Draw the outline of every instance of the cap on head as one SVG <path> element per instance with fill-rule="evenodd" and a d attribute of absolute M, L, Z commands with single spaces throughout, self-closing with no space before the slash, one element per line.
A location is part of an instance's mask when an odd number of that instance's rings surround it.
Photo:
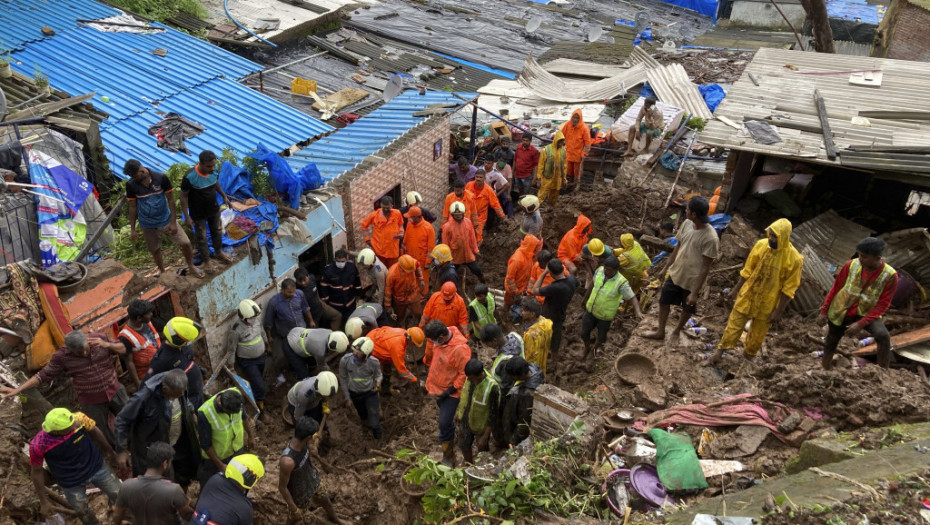
<path fill-rule="evenodd" d="M 885 247 L 885 240 L 875 237 L 866 237 L 859 242 L 856 247 L 856 251 L 862 254 L 882 257 Z"/>
<path fill-rule="evenodd" d="M 74 417 L 72 412 L 65 408 L 54 408 L 46 414 L 42 427 L 45 432 L 53 432 L 65 430 L 71 428 L 74 423 Z"/>
<path fill-rule="evenodd" d="M 341 353 L 345 352 L 349 344 L 348 336 L 344 332 L 338 331 L 334 331 L 328 336 L 327 345 L 328 350 L 335 353 Z"/>
<path fill-rule="evenodd" d="M 448 281 L 442 285 L 441 289 L 442 297 L 447 300 L 454 298 L 457 292 L 457 288 L 454 282 Z"/>
<path fill-rule="evenodd" d="M 361 337 L 352 342 L 352 350 L 360 352 L 367 357 L 371 355 L 374 349 L 374 345 L 373 341 L 369 338 L 365 337 Z"/>
<path fill-rule="evenodd" d="M 409 218 L 407 219 L 418 217 L 422 217 L 422 212 L 418 205 L 411 205 L 408 210 L 404 217 Z"/>
<path fill-rule="evenodd" d="M 423 201 L 422 196 L 418 192 L 414 191 L 409 191 L 406 195 L 406 202 L 409 206 L 413 206 Z"/>
<path fill-rule="evenodd" d="M 425 335 L 422 329 L 416 326 L 410 328 L 405 331 L 409 337 L 411 342 L 417 347 L 422 346 L 425 341 Z"/>
<path fill-rule="evenodd" d="M 338 380 L 333 372 L 325 371 L 320 373 L 316 376 L 317 382 L 316 387 L 317 393 L 325 397 L 332 396 L 338 392 Z"/>
<path fill-rule="evenodd" d="M 255 454 L 242 454 L 231 459 L 227 465 L 225 472 L 225 477 L 235 482 L 245 489 L 250 489 L 263 477 L 265 472 L 264 467 L 260 459 Z"/>
<path fill-rule="evenodd" d="M 597 238 L 592 238 L 587 244 L 588 251 L 595 256 L 600 256 L 604 254 L 605 248 L 604 244 L 601 240 Z"/>
<path fill-rule="evenodd" d="M 452 261 L 452 257 L 451 250 L 449 246 L 445 244 L 439 244 L 434 247 L 431 253 L 432 258 L 436 260 L 441 263 L 446 263 Z"/>
<path fill-rule="evenodd" d="M 365 248 L 360 251 L 357 256 L 357 262 L 364 265 L 369 266 L 374 264 L 376 257 L 375 252 L 369 248 Z"/>
<path fill-rule="evenodd" d="M 450 213 L 454 214 L 459 213 L 464 214 L 466 210 L 464 203 L 457 201 L 450 206 Z"/>
<path fill-rule="evenodd" d="M 402 271 L 406 273 L 410 273 L 416 270 L 416 261 L 413 257 L 408 254 L 404 254 L 399 258 L 397 263 Z"/>
<path fill-rule="evenodd" d="M 259 316 L 262 311 L 260 306 L 254 301 L 250 299 L 245 299 L 239 302 L 238 311 L 240 318 L 245 319 L 250 319 Z"/>
<path fill-rule="evenodd" d="M 166 342 L 171 346 L 179 348 L 197 339 L 204 327 L 188 318 L 182 317 L 174 317 L 168 321 L 163 330 Z"/>
<path fill-rule="evenodd" d="M 354 317 L 349 319 L 346 323 L 345 328 L 345 333 L 353 339 L 355 339 L 361 336 L 364 328 L 364 321 L 358 317 Z"/>

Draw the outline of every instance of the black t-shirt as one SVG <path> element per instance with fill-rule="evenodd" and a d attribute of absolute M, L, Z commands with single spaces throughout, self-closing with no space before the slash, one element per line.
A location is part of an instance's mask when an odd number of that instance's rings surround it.
<path fill-rule="evenodd" d="M 204 220 L 209 218 L 220 211 L 220 207 L 217 203 L 216 190 L 216 185 L 212 185 L 198 189 L 194 188 L 188 178 L 192 174 L 195 176 L 199 176 L 195 171 L 195 169 L 191 169 L 185 176 L 182 181 L 180 189 L 182 193 L 188 195 L 188 206 L 189 216 L 194 220 Z"/>
<path fill-rule="evenodd" d="M 323 314 L 323 307 L 320 299 L 315 276 L 311 274 L 307 285 L 300 288 L 304 295 L 310 309 L 312 318 L 313 318 L 315 323 L 319 324 Z"/>
<path fill-rule="evenodd" d="M 217 473 L 209 479 L 202 489 L 196 505 L 197 514 L 204 513 L 208 514 L 208 520 L 221 525 L 252 525 L 253 515 L 252 505 L 247 497 L 232 481 L 225 478 L 222 473 Z M 190 520 L 189 525 L 196 525 L 198 519 L 194 517 Z"/>
<path fill-rule="evenodd" d="M 560 323 L 564 321 L 566 312 L 569 304 L 576 291 L 578 284 L 578 280 L 573 276 L 570 275 L 565 278 L 555 281 L 546 286 L 540 288 L 539 295 L 546 298 L 543 308 L 543 316 L 555 322 Z"/>

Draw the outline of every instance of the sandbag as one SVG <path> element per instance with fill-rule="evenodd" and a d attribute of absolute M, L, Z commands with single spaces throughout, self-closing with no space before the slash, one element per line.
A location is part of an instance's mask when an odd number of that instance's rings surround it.
<path fill-rule="evenodd" d="M 706 489 L 708 485 L 704 476 L 694 447 L 687 435 L 670 433 L 655 427 L 647 433 L 657 446 L 656 465 L 660 481 L 668 492 Z"/>

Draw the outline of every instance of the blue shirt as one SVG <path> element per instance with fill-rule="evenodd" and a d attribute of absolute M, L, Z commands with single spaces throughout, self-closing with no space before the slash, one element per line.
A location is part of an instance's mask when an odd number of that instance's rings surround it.
<path fill-rule="evenodd" d="M 304 313 L 310 309 L 302 290 L 296 290 L 295 295 L 290 299 L 285 299 L 283 295 L 279 293 L 272 298 L 267 305 L 263 321 L 263 326 L 267 329 L 273 329 L 276 334 L 282 339 L 286 339 L 288 334 L 292 329 L 297 327 L 306 328 L 306 324 Z"/>
<path fill-rule="evenodd" d="M 149 186 L 147 187 L 133 180 L 126 182 L 126 195 L 128 200 L 135 200 L 137 208 L 137 219 L 141 228 L 153 229 L 160 228 L 167 225 L 170 220 L 171 216 L 167 198 L 171 197 L 172 187 L 168 178 L 161 173 L 150 170 L 151 181 Z"/>

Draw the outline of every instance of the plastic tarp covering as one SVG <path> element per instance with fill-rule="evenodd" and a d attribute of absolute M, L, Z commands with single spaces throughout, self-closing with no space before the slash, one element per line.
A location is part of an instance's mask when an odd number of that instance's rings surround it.
<path fill-rule="evenodd" d="M 271 229 L 260 230 L 257 234 L 248 235 L 239 239 L 231 239 L 224 231 L 223 240 L 223 246 L 236 246 L 244 243 L 253 235 L 258 235 L 258 241 L 260 245 L 266 245 L 273 248 L 273 242 L 271 235 L 278 227 L 278 210 L 276 206 L 263 198 L 255 196 L 249 175 L 245 169 L 233 165 L 229 162 L 223 162 L 218 175 L 218 179 L 221 187 L 226 194 L 241 200 L 254 199 L 261 203 L 260 205 L 243 211 L 232 210 L 236 216 L 246 217 L 254 222 L 257 227 L 267 220 L 271 225 Z M 218 200 L 222 204 L 222 197 L 217 195 Z"/>
<path fill-rule="evenodd" d="M 563 102 L 580 102 L 608 100 L 625 93 L 628 89 L 644 82 L 646 78 L 646 67 L 641 64 L 637 64 L 620 74 L 595 82 L 585 81 L 570 81 L 564 80 L 546 71 L 533 57 L 528 56 L 518 80 L 520 83 L 541 97 L 546 99 Z"/>
<path fill-rule="evenodd" d="M 725 92 L 721 86 L 717 84 L 708 84 L 697 87 L 701 95 L 711 112 L 714 112 L 719 105 L 726 96 Z"/>
<path fill-rule="evenodd" d="M 260 143 L 257 147 L 255 152 L 248 156 L 264 163 L 270 174 L 277 192 L 285 197 L 289 206 L 295 209 L 299 208 L 302 193 L 316 189 L 323 185 L 321 174 L 314 164 L 309 164 L 296 173 L 283 158 Z"/>
<path fill-rule="evenodd" d="M 718 7 L 718 2 L 714 0 L 663 0 L 664 2 L 685 8 L 699 13 L 709 17 L 716 23 Z"/>
<path fill-rule="evenodd" d="M 74 179 L 74 184 L 68 184 L 73 188 L 82 188 L 79 193 L 86 199 L 93 188 L 87 181 L 49 156 L 34 150 L 30 155 L 29 171 L 31 182 L 43 187 L 31 189 L 36 192 L 39 241 L 42 268 L 46 268 L 58 263 L 75 259 L 86 239 L 87 231 L 86 221 L 79 210 L 72 211 L 66 203 L 60 200 L 75 202 L 80 195 L 74 192 L 69 196 L 65 196 L 65 190 L 60 187 L 58 181 L 69 178 Z M 52 170 L 62 172 L 55 175 Z"/>
<path fill-rule="evenodd" d="M 827 5 L 828 18 L 838 18 L 853 21 L 858 21 L 867 24 L 878 25 L 881 19 L 879 12 L 879 6 L 870 4 L 867 0 L 828 0 Z M 836 35 L 840 37 L 843 35 Z"/>

